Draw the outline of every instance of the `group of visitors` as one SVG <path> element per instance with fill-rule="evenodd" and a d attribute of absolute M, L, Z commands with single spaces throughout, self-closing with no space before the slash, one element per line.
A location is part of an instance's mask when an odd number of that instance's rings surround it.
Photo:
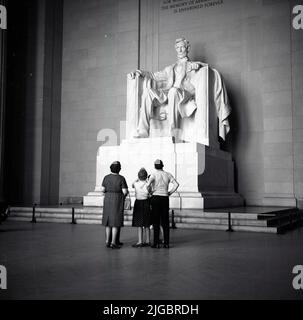
<path fill-rule="evenodd" d="M 162 226 L 163 232 L 163 248 L 169 248 L 169 196 L 175 192 L 180 185 L 171 174 L 163 170 L 164 166 L 162 160 L 156 160 L 154 164 L 155 170 L 149 176 L 145 168 L 141 168 L 138 173 L 138 179 L 131 185 L 135 190 L 135 195 L 136 199 L 134 204 L 132 226 L 138 227 L 138 242 L 132 246 L 138 248 L 146 246 L 150 246 L 153 248 L 161 248 L 160 237 L 160 225 Z M 106 247 L 114 249 L 119 249 L 123 243 L 120 242 L 120 229 L 123 225 L 124 217 L 124 209 L 125 197 L 129 194 L 127 183 L 124 177 L 119 174 L 121 170 L 121 165 L 119 161 L 115 161 L 110 165 L 111 174 L 105 176 L 102 185 L 102 191 L 104 194 L 103 216 L 102 223 L 106 228 Z M 154 234 L 152 245 L 150 239 L 150 229 L 152 225 Z M 173 187 L 169 190 L 170 184 Z"/>

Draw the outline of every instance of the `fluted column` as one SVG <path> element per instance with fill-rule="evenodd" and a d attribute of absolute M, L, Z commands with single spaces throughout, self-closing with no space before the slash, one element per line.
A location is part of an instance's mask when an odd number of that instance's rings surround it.
<path fill-rule="evenodd" d="M 4 152 L 5 118 L 5 111 L 6 101 L 5 97 L 6 77 L 6 36 L 7 30 L 2 28 L 7 24 L 3 22 L 5 10 L 2 11 L 2 16 L 0 32 L 0 203 L 4 203 L 6 199 L 5 200 L 4 187 Z M 0 4 L 6 8 L 6 1 L 0 0 Z"/>

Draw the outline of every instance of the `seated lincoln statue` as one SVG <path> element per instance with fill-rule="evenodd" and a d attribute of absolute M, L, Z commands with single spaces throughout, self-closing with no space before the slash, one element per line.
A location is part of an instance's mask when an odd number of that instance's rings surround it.
<path fill-rule="evenodd" d="M 192 141 L 209 145 L 211 140 L 218 139 L 218 135 L 224 139 L 229 130 L 228 117 L 231 111 L 229 104 L 225 86 L 221 76 L 217 70 L 210 68 L 208 64 L 196 61 L 190 61 L 188 55 L 190 47 L 189 42 L 184 38 L 180 38 L 175 41 L 175 49 L 177 53 L 177 62 L 167 67 L 162 71 L 153 72 L 137 70 L 128 74 L 127 111 L 127 137 L 143 138 L 152 137 L 151 129 L 159 136 L 165 137 L 169 136 L 188 141 Z"/>

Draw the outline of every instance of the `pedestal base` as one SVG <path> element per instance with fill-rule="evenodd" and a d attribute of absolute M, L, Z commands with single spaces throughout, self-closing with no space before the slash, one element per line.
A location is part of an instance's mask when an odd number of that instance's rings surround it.
<path fill-rule="evenodd" d="M 125 178 L 128 184 L 133 202 L 134 202 L 134 193 L 131 187 L 132 182 L 137 179 L 137 173 L 142 166 L 150 173 L 155 169 L 153 164 L 156 159 L 161 159 L 164 164 L 164 170 L 172 173 L 180 184 L 178 191 L 170 197 L 170 207 L 178 209 L 197 209 L 221 207 L 234 206 L 239 206 L 243 205 L 243 199 L 234 192 L 234 177 L 233 162 L 229 153 L 217 149 L 213 149 L 204 145 L 196 143 L 173 143 L 171 138 L 151 138 L 123 140 L 120 146 L 99 147 L 97 158 L 97 174 L 95 191 L 90 193 L 84 197 L 83 205 L 90 206 L 103 206 L 103 198 L 101 192 L 101 186 L 104 176 L 108 174 L 110 165 L 114 160 L 120 160 L 122 168 L 121 173 Z"/>

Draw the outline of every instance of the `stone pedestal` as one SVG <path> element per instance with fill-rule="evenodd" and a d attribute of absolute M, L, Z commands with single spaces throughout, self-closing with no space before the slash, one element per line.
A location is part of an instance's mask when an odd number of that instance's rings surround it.
<path fill-rule="evenodd" d="M 173 143 L 172 139 L 168 137 L 162 137 L 160 138 L 152 138 L 123 140 L 120 146 L 108 146 L 99 148 L 97 156 L 97 173 L 95 190 L 84 197 L 84 205 L 89 206 L 103 206 L 103 198 L 101 195 L 101 186 L 104 176 L 110 173 L 110 164 L 116 160 L 120 160 L 122 168 L 121 173 L 126 179 L 133 200 L 134 202 L 134 192 L 131 186 L 133 181 L 137 179 L 137 173 L 142 166 L 150 173 L 154 170 L 154 160 L 161 159 L 164 164 L 164 170 L 172 173 L 180 184 L 178 191 L 174 195 L 170 197 L 170 207 L 181 209 L 197 209 L 232 206 L 240 206 L 244 203 L 240 196 L 234 193 L 234 177 L 233 162 L 229 153 L 217 149 L 213 149 L 204 145 L 192 142 L 182 143 Z"/>

